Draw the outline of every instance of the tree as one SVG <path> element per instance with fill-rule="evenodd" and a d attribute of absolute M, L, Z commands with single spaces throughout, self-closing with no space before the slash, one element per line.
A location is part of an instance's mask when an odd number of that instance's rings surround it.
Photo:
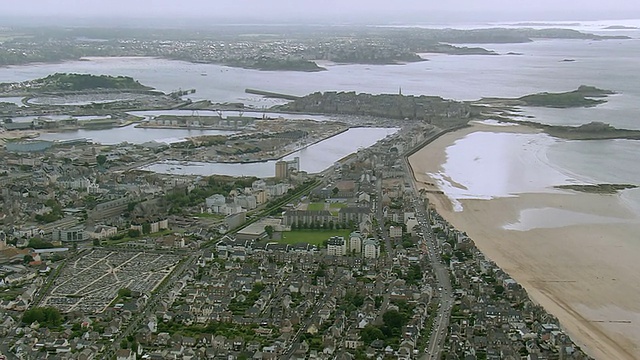
<path fill-rule="evenodd" d="M 43 240 L 39 238 L 31 238 L 28 243 L 28 247 L 30 248 L 37 249 L 47 249 L 52 248 L 54 247 L 52 243 Z"/>
<path fill-rule="evenodd" d="M 383 321 L 385 326 L 391 330 L 395 330 L 399 331 L 406 324 L 407 320 L 405 315 L 396 310 L 389 310 L 383 314 Z"/>
<path fill-rule="evenodd" d="M 126 288 L 120 288 L 122 289 L 118 290 L 118 296 L 121 298 L 130 297 L 132 296 L 132 292 L 130 289 Z"/>
<path fill-rule="evenodd" d="M 360 334 L 363 342 L 367 345 L 371 344 L 374 341 L 380 339 L 384 339 L 385 337 L 381 330 L 377 327 L 373 325 L 369 324 L 370 325 L 366 325 L 361 331 Z"/>
<path fill-rule="evenodd" d="M 340 191 L 338 187 L 334 187 L 332 190 L 332 195 L 335 196 L 340 192 L 338 191 Z"/>
<path fill-rule="evenodd" d="M 29 325 L 37 321 L 41 325 L 48 327 L 54 327 L 58 326 L 62 324 L 63 319 L 59 311 L 52 307 L 35 307 L 25 311 L 22 318 L 22 322 Z"/>
<path fill-rule="evenodd" d="M 93 246 L 100 246 L 101 243 L 99 239 L 93 239 Z"/>
<path fill-rule="evenodd" d="M 142 226 L 142 230 L 143 234 L 147 234 L 151 233 L 151 224 L 149 223 L 144 223 Z"/>
<path fill-rule="evenodd" d="M 297 224 L 294 220 L 294 222 L 292 222 L 291 226 L 291 230 L 294 231 L 297 229 Z"/>
<path fill-rule="evenodd" d="M 139 237 L 140 235 L 140 231 L 137 229 L 129 229 L 127 233 L 128 237 L 133 238 Z"/>
<path fill-rule="evenodd" d="M 383 303 L 384 299 L 383 296 L 375 296 L 374 300 L 374 304 L 376 309 L 379 309 Z"/>
<path fill-rule="evenodd" d="M 35 260 L 33 258 L 31 255 L 24 255 L 23 260 L 24 263 L 27 264 Z"/>
<path fill-rule="evenodd" d="M 273 237 L 274 230 L 273 226 L 270 225 L 266 225 L 264 228 L 265 231 L 269 239 L 272 239 Z"/>
<path fill-rule="evenodd" d="M 96 156 L 96 161 L 98 165 L 102 166 L 106 163 L 107 159 L 107 157 L 105 155 L 101 154 Z"/>

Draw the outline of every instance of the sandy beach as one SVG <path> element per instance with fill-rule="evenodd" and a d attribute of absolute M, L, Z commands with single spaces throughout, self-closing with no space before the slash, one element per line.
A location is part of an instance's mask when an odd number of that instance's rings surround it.
<path fill-rule="evenodd" d="M 442 216 L 459 229 L 465 231 L 485 254 L 526 288 L 532 298 L 560 320 L 562 325 L 576 343 L 597 359 L 640 359 L 640 244 L 637 240 L 640 232 L 640 222 L 637 215 L 621 201 L 619 195 L 602 195 L 557 190 L 550 187 L 545 191 L 519 193 L 514 196 L 485 199 L 458 199 L 463 210 L 459 212 L 446 195 L 431 193 L 429 198 Z M 464 137 L 479 132 L 536 134 L 535 130 L 519 126 L 497 126 L 477 124 L 471 127 L 444 135 L 409 158 L 418 186 L 436 191 L 439 179 L 432 175 L 441 173 L 447 160 L 447 148 Z M 464 189 L 465 184 L 454 184 Z"/>

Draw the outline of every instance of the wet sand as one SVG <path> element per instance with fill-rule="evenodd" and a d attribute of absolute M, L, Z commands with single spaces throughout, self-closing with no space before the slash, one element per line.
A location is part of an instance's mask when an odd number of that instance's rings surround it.
<path fill-rule="evenodd" d="M 532 299 L 556 316 L 575 342 L 596 359 L 640 359 L 640 240 L 640 222 L 636 214 L 624 205 L 617 195 L 605 195 L 556 190 L 550 187 L 547 193 L 526 193 L 515 196 L 487 200 L 459 199 L 464 211 L 456 211 L 446 195 L 432 193 L 428 196 L 441 215 L 459 229 L 465 231 L 474 241 L 480 250 L 526 288 Z M 435 190 L 436 180 L 426 174 L 438 173 L 447 159 L 446 148 L 466 135 L 479 131 L 522 133 L 537 132 L 528 128 L 517 126 L 510 127 L 482 125 L 475 126 L 444 135 L 409 158 L 418 185 L 428 190 Z M 524 231 L 504 229 L 507 225 L 529 220 L 520 213 L 533 210 L 539 227 L 522 227 Z M 540 227 L 547 212 L 552 217 L 569 213 L 564 224 L 555 217 L 553 225 Z M 600 223 L 591 223 L 594 217 L 607 220 Z M 581 216 L 587 220 L 580 222 Z"/>

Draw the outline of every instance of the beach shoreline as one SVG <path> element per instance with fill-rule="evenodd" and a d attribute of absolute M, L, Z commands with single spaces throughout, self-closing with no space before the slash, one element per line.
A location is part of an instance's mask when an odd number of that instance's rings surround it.
<path fill-rule="evenodd" d="M 551 188 L 544 192 L 520 193 L 513 196 L 488 199 L 459 199 L 463 211 L 458 211 L 447 195 L 439 193 L 438 179 L 433 176 L 443 171 L 443 166 L 447 161 L 447 148 L 464 137 L 477 132 L 494 132 L 524 134 L 536 134 L 537 130 L 521 126 L 496 126 L 485 124 L 474 124 L 470 127 L 446 134 L 409 157 L 417 187 L 426 189 L 431 203 L 444 218 L 458 229 L 467 233 L 479 249 L 525 288 L 532 299 L 558 318 L 572 339 L 596 359 L 636 359 L 640 357 L 640 264 L 637 260 L 640 247 L 629 240 L 640 231 L 636 214 L 623 204 L 619 196 L 561 191 Z M 534 211 L 537 216 L 564 214 L 578 214 L 550 227 L 536 226 L 522 230 L 509 230 L 504 227 L 524 220 L 526 211 Z M 602 223 L 592 223 L 591 217 L 603 218 Z M 544 218 L 537 220 L 546 223 Z"/>

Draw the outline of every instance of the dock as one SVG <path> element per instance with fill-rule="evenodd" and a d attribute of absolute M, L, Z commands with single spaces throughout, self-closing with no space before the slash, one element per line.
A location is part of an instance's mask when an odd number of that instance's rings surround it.
<path fill-rule="evenodd" d="M 248 88 L 245 88 L 245 93 L 264 96 L 265 97 L 271 98 L 275 98 L 287 100 L 296 100 L 300 98 L 300 97 L 292 95 L 266 91 Z"/>

